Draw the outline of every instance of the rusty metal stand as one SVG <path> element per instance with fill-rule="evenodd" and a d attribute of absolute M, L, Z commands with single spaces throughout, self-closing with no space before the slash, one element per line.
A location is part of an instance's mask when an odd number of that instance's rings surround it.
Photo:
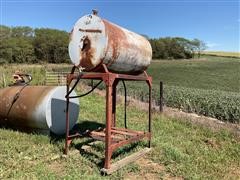
<path fill-rule="evenodd" d="M 118 148 L 131 143 L 140 141 L 143 139 L 148 139 L 148 149 L 151 145 L 151 108 L 152 86 L 152 78 L 145 72 L 141 75 L 132 75 L 120 74 L 112 73 L 108 71 L 105 65 L 103 65 L 103 72 L 91 73 L 82 73 L 78 75 L 74 74 L 75 68 L 73 66 L 72 72 L 67 75 L 67 80 L 66 113 L 66 129 L 65 150 L 65 154 L 69 153 L 68 152 L 69 146 L 74 138 L 84 136 L 84 135 L 98 140 L 105 141 L 105 156 L 104 167 L 102 171 L 108 174 L 118 169 L 119 168 L 123 166 L 115 164 L 110 164 L 112 153 Z M 82 79 L 101 80 L 105 83 L 106 87 L 106 127 L 82 134 L 78 133 L 71 135 L 69 133 L 69 99 L 74 97 L 69 96 L 70 92 L 70 85 L 72 81 L 77 79 Z M 148 84 L 149 90 L 149 100 L 148 123 L 148 132 L 132 130 L 126 128 L 126 119 L 125 120 L 125 128 L 120 128 L 116 127 L 116 88 L 119 81 L 144 81 Z M 142 155 L 138 153 L 135 157 L 131 158 L 133 160 Z M 149 151 L 145 149 L 142 153 Z M 117 163 L 124 164 L 120 162 L 121 160 Z M 124 117 L 126 118 L 126 112 Z M 132 161 L 128 159 L 127 161 Z M 126 99 L 126 92 L 125 97 Z"/>

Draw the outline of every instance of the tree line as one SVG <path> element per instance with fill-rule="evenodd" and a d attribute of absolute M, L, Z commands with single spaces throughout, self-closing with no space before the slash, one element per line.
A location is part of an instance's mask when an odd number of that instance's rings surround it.
<path fill-rule="evenodd" d="M 44 28 L 38 28 L 34 29 L 30 27 L 11 27 L 0 25 L 0 64 L 7 63 L 39 63 L 43 62 L 54 63 L 69 63 L 68 47 L 69 37 L 69 32 L 54 29 Z M 178 59 L 193 58 L 197 52 L 198 55 L 206 48 L 205 43 L 197 39 L 191 40 L 179 37 L 167 37 L 165 38 L 152 39 L 148 38 L 151 44 L 153 51 L 153 59 Z"/>
<path fill-rule="evenodd" d="M 0 26 L 0 41 L 1 39 L 0 48 L 0 63 L 37 63 L 41 62 L 58 63 L 65 63 L 69 62 L 68 49 L 69 34 L 65 31 L 55 30 L 57 29 L 42 28 L 38 28 L 34 29 L 29 27 L 14 27 Z"/>
<path fill-rule="evenodd" d="M 166 38 L 150 39 L 149 40 L 152 47 L 153 55 L 154 60 L 155 59 L 184 59 L 195 58 L 196 56 L 199 58 L 203 50 L 207 48 L 206 44 L 202 41 L 198 39 L 195 39 L 191 40 L 180 37 L 164 37 Z"/>

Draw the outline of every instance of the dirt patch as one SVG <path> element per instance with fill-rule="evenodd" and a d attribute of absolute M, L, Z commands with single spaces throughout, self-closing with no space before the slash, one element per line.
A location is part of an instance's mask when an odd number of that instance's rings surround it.
<path fill-rule="evenodd" d="M 63 163 L 59 163 L 58 161 L 52 161 L 54 162 L 50 162 L 52 163 L 48 165 L 48 169 L 59 177 L 62 177 L 66 175 L 65 169 Z"/>
<path fill-rule="evenodd" d="M 210 139 L 206 139 L 204 140 L 203 140 L 206 145 L 211 147 L 214 148 L 220 148 L 221 146 L 216 140 Z"/>
<path fill-rule="evenodd" d="M 227 173 L 225 178 L 228 179 L 239 179 L 240 177 L 240 167 L 238 166 L 232 166 L 229 171 L 229 173 Z"/>
<path fill-rule="evenodd" d="M 140 168 L 141 169 L 138 174 L 134 173 L 128 173 L 125 177 L 124 179 L 127 180 L 144 179 L 148 180 L 149 179 L 154 179 L 152 180 L 159 179 L 167 179 L 181 180 L 184 178 L 180 177 L 174 177 L 169 174 L 166 170 L 164 166 L 165 165 L 161 165 L 150 160 L 145 158 L 141 158 L 135 162 Z"/>

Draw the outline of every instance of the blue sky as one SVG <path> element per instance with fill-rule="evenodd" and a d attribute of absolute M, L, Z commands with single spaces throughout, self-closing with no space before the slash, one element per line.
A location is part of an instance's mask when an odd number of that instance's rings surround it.
<path fill-rule="evenodd" d="M 0 24 L 11 26 L 19 26 L 44 27 L 55 28 L 63 30 L 70 31 L 75 22 L 82 16 L 91 12 L 92 9 L 98 9 L 99 13 L 101 17 L 140 34 L 145 34 L 153 38 L 172 36 L 177 36 L 191 39 L 196 38 L 200 39 L 207 43 L 209 50 L 240 51 L 239 46 L 239 31 L 240 19 L 239 0 L 172 0 L 138 1 L 117 0 L 105 1 L 57 0 L 0 0 Z"/>

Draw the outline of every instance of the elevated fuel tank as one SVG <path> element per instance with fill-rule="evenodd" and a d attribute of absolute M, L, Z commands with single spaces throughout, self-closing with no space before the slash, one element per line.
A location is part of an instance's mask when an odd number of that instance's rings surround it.
<path fill-rule="evenodd" d="M 65 133 L 66 115 L 66 99 L 65 101 L 66 87 L 64 86 L 57 86 L 59 87 L 51 86 L 13 86 L 0 89 L 0 124 L 4 124 L 9 125 L 15 127 L 22 127 L 38 129 L 43 130 L 49 130 L 54 133 L 59 135 Z M 70 107 L 69 111 L 70 119 L 70 130 L 76 123 L 78 118 L 79 110 L 79 103 L 78 99 L 70 99 Z M 73 91 L 71 95 L 75 96 L 77 94 Z"/>
<path fill-rule="evenodd" d="M 77 66 L 80 66 L 86 70 L 84 71 L 98 71 L 100 65 L 104 64 L 108 67 L 109 71 L 120 73 L 129 74 L 138 74 L 146 70 L 149 65 L 152 58 L 152 49 L 150 44 L 148 40 L 144 37 L 119 26 L 108 21 L 100 18 L 95 11 L 95 13 L 81 17 L 74 26 L 70 36 L 69 51 L 70 58 L 73 64 Z"/>

